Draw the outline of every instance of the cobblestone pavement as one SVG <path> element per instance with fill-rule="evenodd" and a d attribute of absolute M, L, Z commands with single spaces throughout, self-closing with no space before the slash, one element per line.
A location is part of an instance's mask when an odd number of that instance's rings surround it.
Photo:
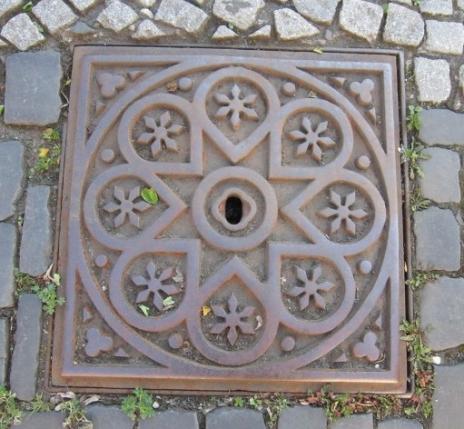
<path fill-rule="evenodd" d="M 423 106 L 418 141 L 425 146 L 420 164 L 423 174 L 416 178 L 416 192 L 427 201 L 412 214 L 413 252 L 413 269 L 434 274 L 415 295 L 415 302 L 427 344 L 434 353 L 435 374 L 432 418 L 422 422 L 402 416 L 379 421 L 370 414 L 357 415 L 330 422 L 322 409 L 305 406 L 287 408 L 280 415 L 278 429 L 462 429 L 464 418 L 464 274 L 462 270 L 461 233 L 463 222 L 461 214 L 462 176 L 461 165 L 464 152 L 464 119 L 463 106 L 464 74 L 464 0 L 401 0 L 397 2 L 356 0 L 126 0 L 44 0 L 28 2 L 21 0 L 0 0 L 0 42 L 2 93 L 4 112 L 0 127 L 0 373 L 0 384 L 6 384 L 21 401 L 30 401 L 43 384 L 44 362 L 39 361 L 41 341 L 47 335 L 48 323 L 35 294 L 18 294 L 14 270 L 34 276 L 42 275 L 51 263 L 54 236 L 52 226 L 55 220 L 57 195 L 57 172 L 40 173 L 37 164 L 44 141 L 42 133 L 50 127 L 65 131 L 71 48 L 77 43 L 209 44 L 217 46 L 301 48 L 322 50 L 326 47 L 398 48 L 404 51 L 406 63 L 406 92 L 408 104 Z M 265 429 L 264 414 L 253 410 L 220 406 L 214 410 L 193 412 L 176 408 L 161 412 L 137 426 L 142 429 L 154 428 Z M 89 407 L 87 413 L 97 429 L 122 429 L 135 427 L 116 405 Z M 17 429 L 61 429 L 64 415 L 58 412 L 46 412 L 27 416 Z M 111 397 L 109 403 L 120 402 L 118 398 Z"/>

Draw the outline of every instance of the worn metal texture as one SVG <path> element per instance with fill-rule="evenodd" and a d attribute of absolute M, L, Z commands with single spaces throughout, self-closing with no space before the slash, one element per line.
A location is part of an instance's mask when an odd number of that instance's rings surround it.
<path fill-rule="evenodd" d="M 55 318 L 51 386 L 116 389 L 140 386 L 161 391 L 193 392 L 258 391 L 302 392 L 328 384 L 337 391 L 404 392 L 406 388 L 406 351 L 399 338 L 399 322 L 404 314 L 403 249 L 400 175 L 398 151 L 401 133 L 397 56 L 393 52 L 357 53 L 324 53 L 168 48 L 79 47 L 75 49 L 62 193 L 58 261 L 67 300 Z"/>

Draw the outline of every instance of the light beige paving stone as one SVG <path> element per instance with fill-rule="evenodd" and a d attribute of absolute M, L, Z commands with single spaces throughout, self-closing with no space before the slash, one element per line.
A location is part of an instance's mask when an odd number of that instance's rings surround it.
<path fill-rule="evenodd" d="M 152 40 L 160 38 L 167 34 L 161 29 L 153 22 L 149 19 L 145 19 L 141 21 L 137 28 L 137 30 L 132 36 L 133 39 L 140 40 Z"/>
<path fill-rule="evenodd" d="M 183 0 L 162 0 L 154 19 L 183 30 L 191 34 L 196 34 L 200 32 L 207 21 L 209 17 L 203 10 L 196 6 Z"/>
<path fill-rule="evenodd" d="M 296 40 L 313 36 L 319 33 L 318 28 L 313 25 L 296 12 L 288 8 L 274 10 L 274 18 L 277 34 L 279 39 L 285 41 Z"/>
<path fill-rule="evenodd" d="M 417 47 L 422 41 L 424 34 L 424 23 L 421 14 L 406 7 L 393 3 L 389 3 L 386 23 L 383 37 L 386 42 L 399 45 Z"/>
<path fill-rule="evenodd" d="M 453 14 L 453 4 L 452 0 L 421 0 L 419 4 L 419 8 L 421 13 L 425 13 L 431 15 L 444 15 L 444 16 Z"/>
<path fill-rule="evenodd" d="M 216 30 L 212 36 L 212 39 L 218 41 L 232 40 L 237 38 L 239 36 L 235 32 L 226 26 L 224 25 L 220 25 Z"/>
<path fill-rule="evenodd" d="M 331 24 L 334 18 L 336 12 L 337 6 L 340 0 L 293 0 L 293 4 L 298 12 L 305 17 L 310 19 L 315 22 L 320 23 L 327 24 Z"/>
<path fill-rule="evenodd" d="M 464 25 L 459 22 L 445 22 L 434 20 L 426 20 L 426 27 L 427 35 L 425 47 L 428 51 L 445 54 L 462 55 L 464 43 Z"/>
<path fill-rule="evenodd" d="M 46 40 L 39 30 L 38 24 L 37 26 L 26 13 L 21 13 L 10 19 L 2 28 L 0 35 L 7 40 L 17 48 L 22 51 L 24 51 Z"/>
<path fill-rule="evenodd" d="M 442 59 L 430 59 L 423 57 L 415 57 L 415 80 L 418 91 L 418 100 L 421 102 L 425 102 L 440 103 L 445 101 L 449 98 L 451 91 L 450 66 L 446 60 Z"/>
<path fill-rule="evenodd" d="M 61 30 L 73 24 L 78 18 L 72 11 L 70 7 L 61 0 L 42 0 L 32 8 L 32 12 L 46 28 L 51 34 L 55 34 Z"/>
<path fill-rule="evenodd" d="M 105 8 L 102 12 L 98 15 L 97 20 L 103 27 L 114 31 L 115 32 L 120 32 L 134 23 L 138 20 L 138 15 L 131 7 L 124 3 L 118 0 L 110 0 Z"/>
<path fill-rule="evenodd" d="M 380 27 L 384 11 L 382 7 L 376 4 L 363 0 L 344 0 L 340 14 L 339 22 L 342 29 L 354 35 L 370 42 L 376 40 Z"/>
<path fill-rule="evenodd" d="M 259 10 L 265 6 L 265 2 L 262 0 L 242 0 L 238 1 L 224 0 L 214 0 L 213 14 L 217 17 L 231 24 L 235 27 L 241 30 L 248 30 L 256 21 Z"/>

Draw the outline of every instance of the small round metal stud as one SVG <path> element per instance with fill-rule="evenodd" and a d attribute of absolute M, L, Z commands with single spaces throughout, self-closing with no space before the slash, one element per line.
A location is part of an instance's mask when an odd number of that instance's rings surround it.
<path fill-rule="evenodd" d="M 357 168 L 358 168 L 361 170 L 366 170 L 370 167 L 371 163 L 371 161 L 369 157 L 365 155 L 363 155 L 358 158 L 357 159 L 355 163 L 356 163 Z"/>
<path fill-rule="evenodd" d="M 187 91 L 191 90 L 193 86 L 193 82 L 192 79 L 185 77 L 179 79 L 178 84 L 179 89 L 183 91 Z"/>
<path fill-rule="evenodd" d="M 183 343 L 183 338 L 181 334 L 175 333 L 176 334 L 172 334 L 168 339 L 168 343 L 170 348 L 174 349 L 178 349 L 182 347 Z"/>
<path fill-rule="evenodd" d="M 290 336 L 286 336 L 281 342 L 281 347 L 285 352 L 289 352 L 293 350 L 295 348 L 296 342 L 294 338 Z"/>
<path fill-rule="evenodd" d="M 368 274 L 371 272 L 372 268 L 372 264 L 370 261 L 366 260 L 363 260 L 359 262 L 358 267 L 358 271 L 362 274 Z"/>
<path fill-rule="evenodd" d="M 101 160 L 107 163 L 111 163 L 115 158 L 115 154 L 113 150 L 111 149 L 105 149 L 101 152 L 100 156 Z"/>
<path fill-rule="evenodd" d="M 291 97 L 295 95 L 296 93 L 296 87 L 294 83 L 290 82 L 286 82 L 282 87 L 282 93 L 287 96 Z"/>

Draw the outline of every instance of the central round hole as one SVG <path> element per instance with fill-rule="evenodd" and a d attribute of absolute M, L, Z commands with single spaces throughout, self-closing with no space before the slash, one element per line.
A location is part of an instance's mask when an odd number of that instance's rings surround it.
<path fill-rule="evenodd" d="M 241 221 L 243 214 L 243 207 L 242 202 L 240 198 L 235 196 L 231 196 L 226 199 L 225 208 L 225 217 L 228 222 L 233 225 L 237 224 Z"/>

